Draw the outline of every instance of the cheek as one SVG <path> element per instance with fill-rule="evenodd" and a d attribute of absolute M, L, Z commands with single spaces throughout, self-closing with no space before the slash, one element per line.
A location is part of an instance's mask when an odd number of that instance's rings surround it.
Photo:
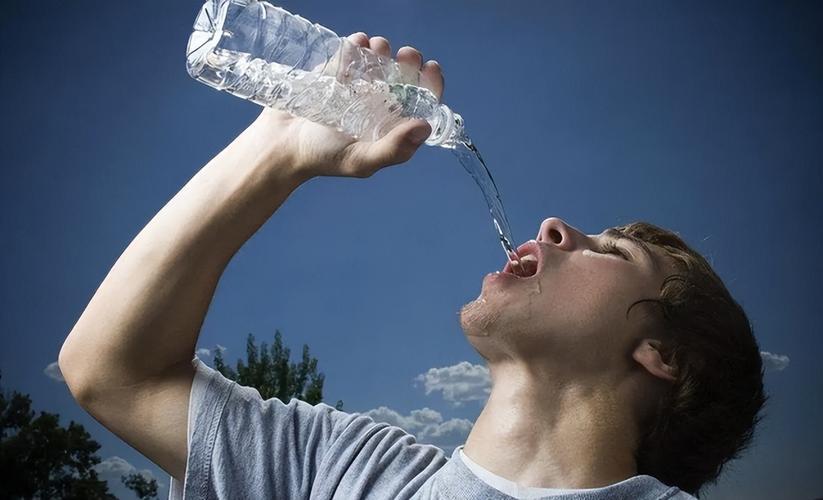
<path fill-rule="evenodd" d="M 572 265 L 566 265 L 554 272 L 546 274 L 541 284 L 544 292 L 541 302 L 546 316 L 551 316 L 556 324 L 579 331 L 584 330 L 593 333 L 625 324 L 626 311 L 632 302 L 641 298 L 642 288 L 637 276 L 629 271 L 623 262 L 613 262 L 607 257 L 582 257 Z"/>

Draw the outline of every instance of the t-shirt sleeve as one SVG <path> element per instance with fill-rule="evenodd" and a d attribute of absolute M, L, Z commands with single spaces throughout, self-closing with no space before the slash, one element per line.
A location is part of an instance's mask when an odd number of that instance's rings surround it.
<path fill-rule="evenodd" d="M 196 370 L 191 391 L 188 415 L 188 446 L 184 482 L 171 478 L 169 499 L 192 498 L 307 498 L 318 469 L 333 442 L 351 422 L 353 416 L 323 403 L 312 405 L 296 399 L 286 403 L 274 398 L 264 401 L 256 389 L 242 386 L 227 379 L 195 357 L 193 363 Z"/>

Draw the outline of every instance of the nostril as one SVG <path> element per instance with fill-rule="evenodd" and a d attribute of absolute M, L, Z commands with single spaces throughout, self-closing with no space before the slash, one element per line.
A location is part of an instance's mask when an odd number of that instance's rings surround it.
<path fill-rule="evenodd" d="M 563 239 L 562 235 L 558 230 L 554 229 L 550 229 L 548 233 L 549 237 L 552 241 L 552 242 L 556 244 L 560 244 L 561 243 Z"/>

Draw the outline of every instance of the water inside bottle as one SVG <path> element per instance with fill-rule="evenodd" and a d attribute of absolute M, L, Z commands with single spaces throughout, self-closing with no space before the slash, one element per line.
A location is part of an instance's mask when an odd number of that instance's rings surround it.
<path fill-rule="evenodd" d="M 510 227 L 498 189 L 489 170 L 478 149 L 469 138 L 464 136 L 452 149 L 465 170 L 470 174 L 480 188 L 490 211 L 493 223 L 501 244 L 515 274 L 524 275 L 523 270 L 519 263 L 519 258 L 513 245 L 513 239 Z"/>
<path fill-rule="evenodd" d="M 296 87 L 307 73 L 272 62 L 254 58 L 250 54 L 221 48 L 216 48 L 204 58 L 202 70 L 197 79 L 220 90 L 224 90 L 262 105 L 273 105 L 277 99 L 284 96 L 282 81 L 274 75 L 292 74 L 286 94 L 297 94 L 309 101 L 323 101 L 322 113 L 314 113 L 306 118 L 341 129 L 340 116 L 349 107 L 348 99 L 339 103 L 340 109 L 333 109 L 334 99 L 314 99 L 312 94 Z M 449 143 L 441 146 L 451 149 L 465 169 L 480 187 L 491 214 L 493 223 L 500 242 L 515 274 L 524 275 L 523 269 L 519 262 L 509 224 L 498 189 L 478 149 L 463 132 L 462 128 Z M 402 95 L 407 99 L 420 93 L 421 89 L 407 85 L 394 85 L 394 92 L 402 86 Z M 365 111 L 351 114 L 364 119 L 369 117 Z M 314 81 L 325 80 L 337 84 L 334 78 L 322 77 Z M 385 95 L 376 95 L 377 101 L 385 102 Z M 312 88 L 324 88 L 328 86 L 314 84 Z M 407 87 L 415 91 L 409 93 Z"/>

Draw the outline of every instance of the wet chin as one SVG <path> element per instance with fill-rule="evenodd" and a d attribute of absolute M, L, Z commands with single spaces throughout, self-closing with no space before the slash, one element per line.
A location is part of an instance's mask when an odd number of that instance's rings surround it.
<path fill-rule="evenodd" d="M 461 326 L 466 336 L 488 337 L 497 326 L 499 322 L 501 314 L 501 309 L 491 304 L 482 296 L 463 306 L 460 312 L 460 320 Z"/>

